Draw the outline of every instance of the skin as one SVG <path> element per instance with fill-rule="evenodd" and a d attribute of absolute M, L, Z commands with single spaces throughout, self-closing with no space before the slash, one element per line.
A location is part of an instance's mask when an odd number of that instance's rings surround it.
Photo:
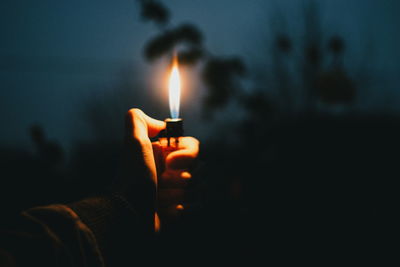
<path fill-rule="evenodd" d="M 155 230 L 159 231 L 161 226 L 164 227 L 173 222 L 179 214 L 184 208 L 183 199 L 187 182 L 191 177 L 190 170 L 194 163 L 199 153 L 199 141 L 192 137 L 179 137 L 179 146 L 172 151 L 169 151 L 165 142 L 151 142 L 150 138 L 156 137 L 161 130 L 165 129 L 165 122 L 154 119 L 146 115 L 142 110 L 134 108 L 128 111 L 126 119 L 126 142 L 128 150 L 128 163 L 132 172 L 133 185 L 137 190 L 132 194 L 137 196 L 136 202 L 140 211 L 146 218 Z"/>

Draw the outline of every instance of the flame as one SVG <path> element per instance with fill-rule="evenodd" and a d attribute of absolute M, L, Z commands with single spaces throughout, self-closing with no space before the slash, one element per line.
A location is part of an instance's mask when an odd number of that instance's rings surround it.
<path fill-rule="evenodd" d="M 178 60 L 176 54 L 173 59 L 172 68 L 169 80 L 169 103 L 171 118 L 175 119 L 179 118 L 180 98 L 181 90 L 181 84 L 179 71 L 178 66 Z"/>

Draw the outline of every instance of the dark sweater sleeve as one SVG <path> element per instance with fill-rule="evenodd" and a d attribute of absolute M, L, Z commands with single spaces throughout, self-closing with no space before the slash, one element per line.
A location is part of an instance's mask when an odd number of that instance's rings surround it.
<path fill-rule="evenodd" d="M 115 195 L 93 197 L 67 205 L 59 204 L 29 209 L 23 212 L 6 227 L 0 229 L 0 266 L 94 266 L 126 266 L 131 265 L 132 253 L 138 252 L 138 248 L 145 249 L 150 233 L 146 229 L 141 219 L 134 210 L 121 196 Z"/>

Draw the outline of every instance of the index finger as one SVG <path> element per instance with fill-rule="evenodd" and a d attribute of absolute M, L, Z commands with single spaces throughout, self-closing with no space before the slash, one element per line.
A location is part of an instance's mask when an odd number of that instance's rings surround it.
<path fill-rule="evenodd" d="M 188 169 L 197 157 L 199 153 L 199 148 L 200 142 L 196 138 L 192 137 L 179 137 L 179 149 L 172 152 L 166 157 L 166 165 L 167 169 L 176 169 L 174 170 L 183 169 Z"/>

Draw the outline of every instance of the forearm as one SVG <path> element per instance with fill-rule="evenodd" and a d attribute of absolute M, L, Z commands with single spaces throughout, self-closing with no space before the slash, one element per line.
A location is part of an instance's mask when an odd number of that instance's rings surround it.
<path fill-rule="evenodd" d="M 93 233 L 79 218 L 75 212 L 65 205 L 52 205 L 48 206 L 34 208 L 23 212 L 17 218 L 13 218 L 13 224 L 2 230 L 0 236 L 1 266 L 90 266 L 104 266 L 104 262 Z M 81 264 L 83 257 L 87 263 Z"/>
<path fill-rule="evenodd" d="M 18 217 L 13 219 L 13 224 L 1 228 L 0 237 L 0 266 L 103 266 L 108 265 L 112 266 L 121 261 L 125 262 L 131 260 L 131 253 L 126 252 L 148 238 L 142 228 L 140 219 L 129 205 L 119 196 L 111 195 L 107 196 L 103 195 L 87 199 L 67 205 L 54 205 L 32 208 L 21 213 Z"/>
<path fill-rule="evenodd" d="M 137 260 L 138 255 L 132 256 L 132 252 L 135 251 L 135 254 L 140 254 L 138 250 L 143 251 L 153 236 L 154 232 L 149 230 L 152 229 L 147 225 L 147 221 L 138 214 L 130 202 L 127 201 L 123 195 L 114 193 L 90 198 L 69 205 L 78 215 L 84 224 L 90 228 L 96 239 L 99 248 L 106 262 L 113 266 L 126 265 L 128 261 Z"/>

